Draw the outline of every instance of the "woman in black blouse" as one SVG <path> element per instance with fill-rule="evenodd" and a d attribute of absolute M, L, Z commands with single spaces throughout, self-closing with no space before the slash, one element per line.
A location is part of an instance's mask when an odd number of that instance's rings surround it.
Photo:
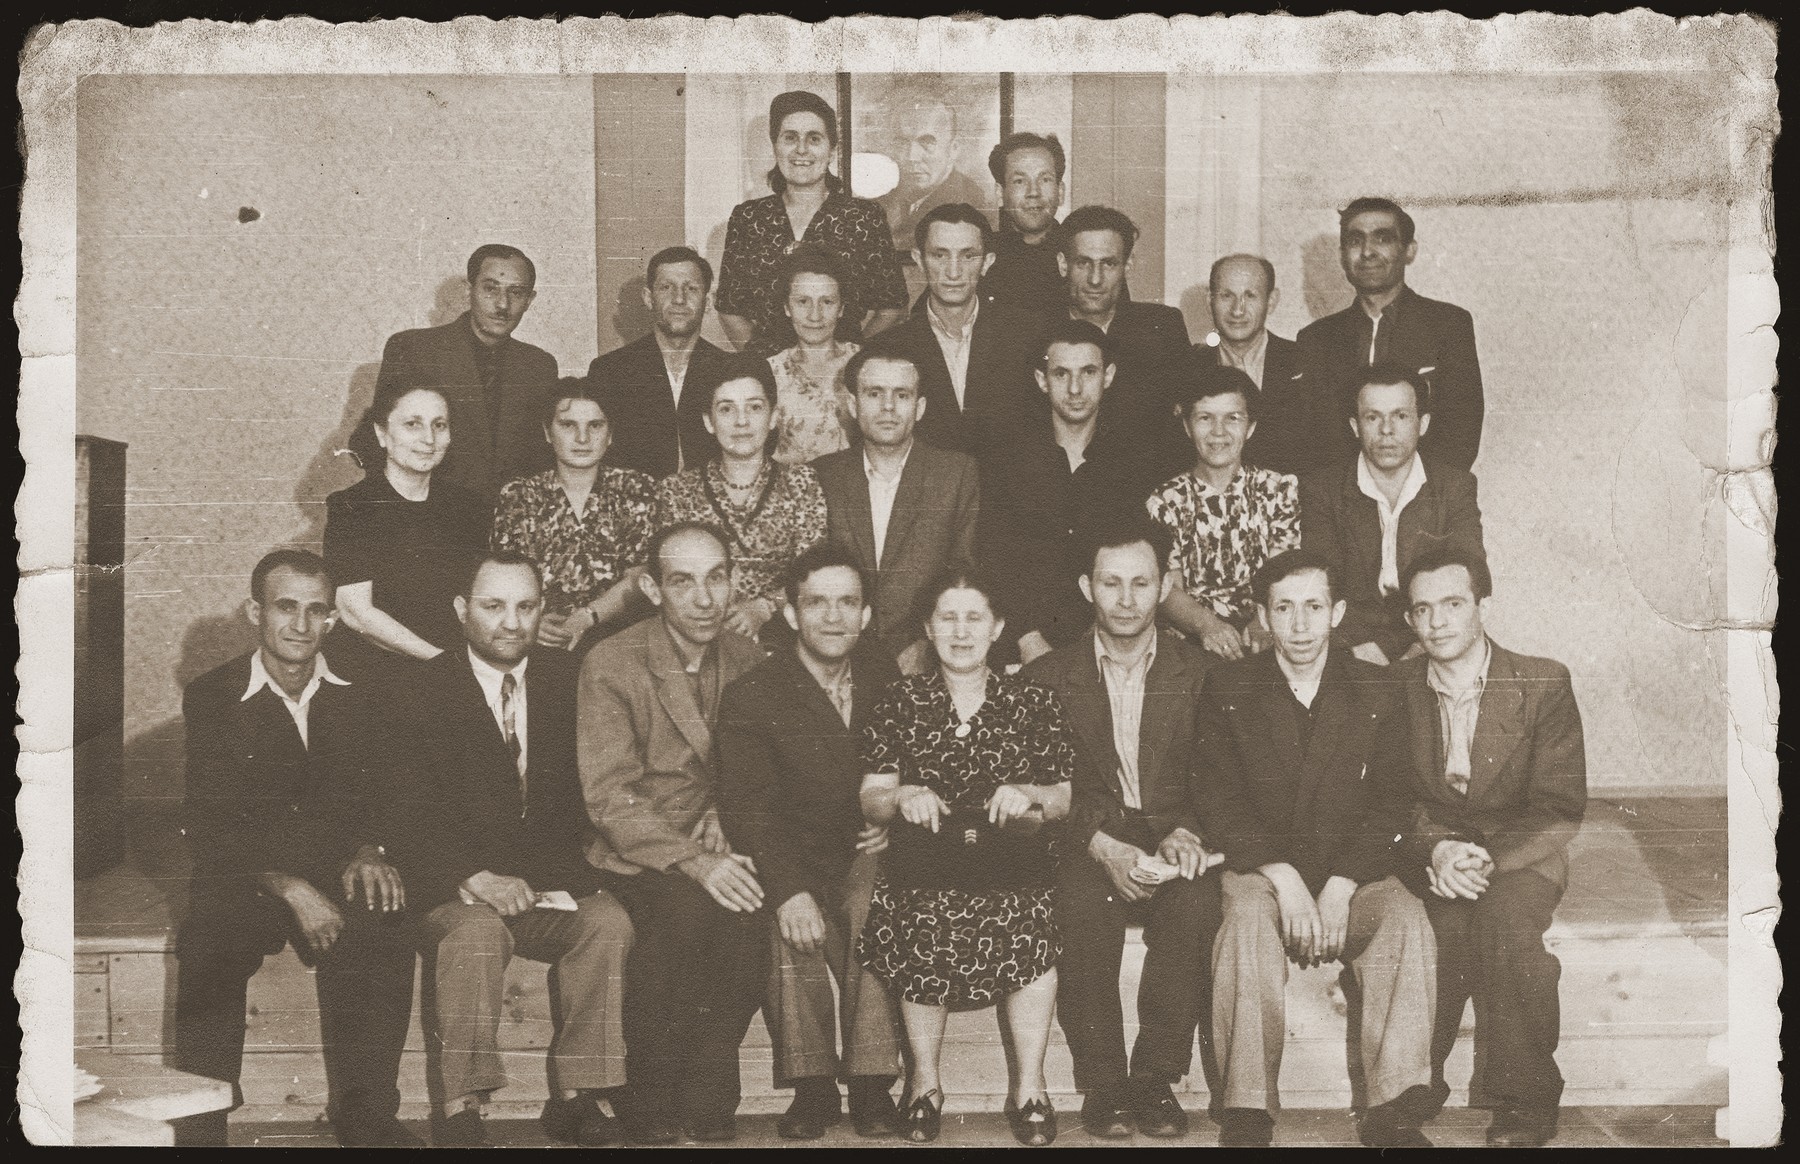
<path fill-rule="evenodd" d="M 362 482 L 328 497 L 323 551 L 333 573 L 340 622 L 329 638 L 328 657 L 348 678 L 373 677 L 401 658 L 428 659 L 464 640 L 452 604 L 486 545 L 490 512 L 473 493 L 432 477 L 450 446 L 447 401 L 436 389 L 383 387 L 361 423 L 370 429 L 377 443 Z"/>
<path fill-rule="evenodd" d="M 786 257 L 803 242 L 814 244 L 845 262 L 849 276 L 843 288 L 843 339 L 875 334 L 903 318 L 908 304 L 907 290 L 882 208 L 872 201 L 851 197 L 827 167 L 838 140 L 836 114 L 823 99 L 808 91 L 789 91 L 771 102 L 768 128 L 777 166 L 768 173 L 772 195 L 740 203 L 730 215 L 714 301 L 722 324 L 738 349 L 768 356 L 793 344 L 793 331 L 785 317 L 781 276 Z"/>
<path fill-rule="evenodd" d="M 1046 1091 L 1043 1067 L 1054 1006 L 1061 941 L 1051 908 L 1052 854 L 1044 824 L 1068 816 L 1074 751 L 1056 695 L 1031 681 L 990 671 L 986 656 L 1004 629 L 984 585 L 959 572 L 940 580 L 925 596 L 934 604 L 924 626 L 937 654 L 938 668 L 895 683 L 873 713 L 864 740 L 863 812 L 871 824 L 892 826 L 886 862 L 858 948 L 860 961 L 899 994 L 912 1061 L 903 1113 L 906 1138 L 919 1143 L 936 1139 L 942 1102 L 939 1056 L 948 1010 L 1004 1004 L 1017 1081 L 1005 1109 L 1019 1143 L 1043 1146 L 1056 1138 L 1056 1119 Z"/>

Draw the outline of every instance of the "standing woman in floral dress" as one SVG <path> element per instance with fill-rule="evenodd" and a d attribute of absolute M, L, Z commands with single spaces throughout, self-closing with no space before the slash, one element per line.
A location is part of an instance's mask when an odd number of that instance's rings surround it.
<path fill-rule="evenodd" d="M 738 349 L 766 356 L 791 346 L 794 334 L 784 314 L 783 264 L 802 243 L 815 245 L 843 262 L 847 275 L 841 286 L 844 328 L 852 337 L 872 335 L 904 318 L 909 297 L 884 212 L 876 202 L 852 197 L 828 167 L 839 138 L 836 115 L 831 106 L 815 93 L 800 90 L 782 93 L 771 102 L 768 126 L 776 164 L 769 173 L 770 195 L 738 204 L 729 219 L 714 303 L 727 334 Z"/>

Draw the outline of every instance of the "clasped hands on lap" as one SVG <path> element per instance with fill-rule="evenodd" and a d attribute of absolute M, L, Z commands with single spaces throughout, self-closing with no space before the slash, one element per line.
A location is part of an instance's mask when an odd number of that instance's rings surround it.
<path fill-rule="evenodd" d="M 260 879 L 263 890 L 284 902 L 294 914 L 296 923 L 311 953 L 321 956 L 330 950 L 343 930 L 344 918 L 339 907 L 306 879 L 282 873 L 264 873 Z M 367 909 L 389 913 L 405 909 L 404 885 L 398 871 L 386 861 L 377 846 L 365 846 L 346 865 L 340 877 L 345 903 L 353 903 L 360 893 Z"/>
<path fill-rule="evenodd" d="M 1351 900 L 1358 886 L 1352 879 L 1334 875 L 1329 878 L 1315 899 L 1298 871 L 1290 864 L 1283 862 L 1261 866 L 1257 871 L 1274 886 L 1279 912 L 1282 941 L 1289 959 L 1306 968 L 1337 960 L 1342 954 L 1347 937 Z"/>
<path fill-rule="evenodd" d="M 1127 902 L 1148 900 L 1157 886 L 1142 882 L 1132 875 L 1142 862 L 1152 857 L 1144 849 L 1111 836 L 1103 831 L 1096 831 L 1088 846 L 1088 854 L 1105 872 L 1115 891 Z M 1195 880 L 1210 868 L 1223 862 L 1223 854 L 1208 852 L 1199 838 L 1189 830 L 1178 827 L 1170 832 L 1157 847 L 1155 858 L 1177 868 L 1182 879 Z"/>
<path fill-rule="evenodd" d="M 1495 863 L 1486 848 L 1472 842 L 1452 839 L 1437 842 L 1433 850 L 1431 863 L 1428 867 L 1431 891 L 1439 897 L 1450 899 L 1478 900 L 1486 890 L 1495 871 Z"/>

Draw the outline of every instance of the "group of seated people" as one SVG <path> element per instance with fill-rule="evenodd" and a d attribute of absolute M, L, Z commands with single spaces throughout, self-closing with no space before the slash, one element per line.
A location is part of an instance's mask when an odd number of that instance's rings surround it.
<path fill-rule="evenodd" d="M 1090 1134 L 1182 1136 L 1189 1122 L 1172 1089 L 1198 1056 L 1223 1144 L 1267 1145 L 1274 1129 L 1287 966 L 1343 962 L 1359 1133 L 1370 1146 L 1425 1145 L 1466 1003 L 1476 1004 L 1474 1104 L 1494 1109 L 1491 1144 L 1542 1145 L 1557 1128 L 1558 961 L 1543 946 L 1587 797 L 1581 725 L 1566 667 L 1501 649 L 1482 630 L 1492 588 L 1475 494 L 1482 397 L 1469 314 L 1406 289 L 1414 224 L 1393 202 L 1361 198 L 1341 212 L 1340 255 L 1357 302 L 1285 341 L 1265 330 L 1277 298 L 1272 264 L 1244 254 L 1218 260 L 1209 285 L 1216 343 L 1192 347 L 1179 310 L 1130 300 L 1124 279 L 1137 228 L 1117 209 L 1084 206 L 1057 223 L 1065 156 L 1055 137 L 1014 133 L 993 150 L 1001 230 L 966 202 L 935 205 L 918 219 L 913 255 L 927 288 L 911 312 L 878 206 L 847 195 L 827 170 L 838 127 L 826 102 L 789 92 L 771 106 L 772 193 L 733 212 L 715 297 L 734 353 L 699 338 L 714 271 L 692 248 L 659 251 L 645 272 L 652 333 L 560 381 L 553 357 L 512 337 L 535 294 L 532 262 L 513 247 L 485 245 L 469 258 L 470 312 L 388 341 L 373 405 L 351 442 L 366 476 L 329 500 L 323 555 L 278 549 L 253 571 L 246 611 L 260 645 L 191 684 L 184 700 L 194 892 L 178 942 L 176 1065 L 236 1083 L 242 1063 L 247 980 L 289 941 L 316 968 L 332 1124 L 344 1145 L 406 1144 L 397 1080 L 421 954 L 434 1144 L 481 1145 L 485 1104 L 507 1081 L 497 1040 L 511 955 L 552 964 L 547 1133 L 583 1145 L 733 1138 L 740 1043 L 759 1009 L 772 1035 L 776 1084 L 796 1091 L 780 1134 L 814 1140 L 848 1114 L 858 1134 L 936 1140 L 942 1111 L 941 1047 L 950 1010 L 1004 1008 L 1010 1126 L 1022 1144 L 1057 1136 L 1043 1065 L 1053 1020 L 1066 1032 Z M 1128 924 L 1145 928 L 1136 1041 L 1128 1056 L 1118 978 Z M 223 1142 L 222 1114 L 183 1134 Z"/>

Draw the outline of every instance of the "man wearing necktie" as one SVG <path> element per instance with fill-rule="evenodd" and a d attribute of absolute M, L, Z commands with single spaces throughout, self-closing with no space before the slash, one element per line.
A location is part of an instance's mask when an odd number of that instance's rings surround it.
<path fill-rule="evenodd" d="M 1484 619 L 1492 586 L 1486 562 L 1468 549 L 1452 546 L 1421 555 L 1406 567 L 1402 580 L 1409 622 L 1425 653 L 1393 668 L 1409 702 L 1415 781 L 1412 819 L 1403 843 L 1407 875 L 1426 902 L 1439 947 L 1438 1002 L 1432 1051 L 1434 1101 L 1440 1107 L 1450 1093 L 1443 1070 L 1457 1037 L 1467 1000 L 1475 1003 L 1475 1075 L 1470 1084 L 1470 1106 L 1494 1110 L 1487 1141 L 1492 1146 L 1543 1146 L 1556 1132 L 1563 1079 L 1553 1056 L 1560 1036 L 1559 963 L 1542 940 L 1568 880 L 1567 846 L 1580 826 L 1587 798 L 1582 724 L 1568 669 L 1558 662 L 1509 652 L 1486 637 Z"/>
<path fill-rule="evenodd" d="M 854 958 L 854 943 L 867 917 L 875 878 L 874 848 L 885 845 L 885 829 L 864 829 L 859 797 L 861 731 L 888 685 L 900 677 L 892 659 L 873 642 L 858 646 L 871 616 L 862 573 L 847 549 L 828 542 L 801 555 L 791 567 L 784 618 L 797 633 L 796 641 L 728 687 L 720 704 L 719 820 L 732 846 L 755 860 L 773 915 L 765 1012 L 773 1043 L 777 1084 L 795 1087 L 795 1102 L 777 1125 L 783 1138 L 816 1140 L 842 1116 L 837 1078 L 848 1076 L 851 1120 L 860 1136 L 896 1135 L 899 1116 L 889 1091 L 899 1071 L 899 1014 L 884 985 Z"/>
<path fill-rule="evenodd" d="M 1356 389 L 1349 381 L 1371 366 L 1393 363 L 1426 380 L 1433 401 L 1434 425 L 1420 449 L 1428 462 L 1459 470 L 1470 470 L 1479 452 L 1484 412 L 1483 387 L 1472 318 L 1464 308 L 1416 294 L 1406 283 L 1406 270 L 1419 252 L 1413 219 L 1398 204 L 1383 198 L 1357 198 L 1340 212 L 1339 261 L 1357 296 L 1347 308 L 1309 324 L 1299 332 L 1300 392 L 1306 402 L 1305 436 L 1295 449 L 1311 459 L 1292 465 L 1291 472 L 1327 468 L 1349 460 L 1356 451 L 1342 427 L 1346 394 Z"/>
<path fill-rule="evenodd" d="M 550 964 L 556 1026 L 549 1050 L 551 1094 L 543 1114 L 544 1129 L 555 1140 L 595 1147 L 616 1141 L 616 1124 L 602 1106 L 626 1083 L 621 1008 L 626 954 L 634 941 L 630 921 L 584 858 L 592 830 L 584 813 L 575 755 L 575 664 L 565 651 L 532 649 L 542 611 L 541 581 L 536 564 L 517 554 L 498 552 L 483 558 L 454 602 L 467 649 L 447 651 L 422 666 L 405 695 L 397 734 L 412 765 L 412 814 L 421 820 L 417 847 L 428 866 L 411 892 L 423 917 L 420 942 L 429 959 L 426 1024 L 442 1111 L 433 1128 L 438 1146 L 477 1146 L 486 1142 L 481 1119 L 488 1096 L 508 1082 L 497 1043 L 506 965 L 514 953 Z"/>

